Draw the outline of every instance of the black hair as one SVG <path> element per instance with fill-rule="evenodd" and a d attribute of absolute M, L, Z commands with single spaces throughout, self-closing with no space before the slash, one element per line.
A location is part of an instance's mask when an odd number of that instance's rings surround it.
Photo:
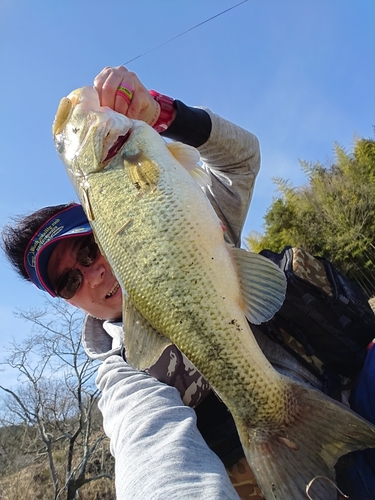
<path fill-rule="evenodd" d="M 4 226 L 1 233 L 1 245 L 9 262 L 19 275 L 26 280 L 31 281 L 24 265 L 24 253 L 31 239 L 39 229 L 49 219 L 62 210 L 75 204 L 71 203 L 46 207 L 25 216 L 16 216 L 11 219 L 11 223 Z"/>

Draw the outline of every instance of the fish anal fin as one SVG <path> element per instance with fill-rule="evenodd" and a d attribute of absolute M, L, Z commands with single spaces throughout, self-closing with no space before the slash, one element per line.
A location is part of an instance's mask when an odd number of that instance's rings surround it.
<path fill-rule="evenodd" d="M 326 481 L 316 481 L 311 498 L 319 500 L 332 500 L 336 498 L 337 492 L 334 467 L 339 457 L 353 451 L 375 446 L 375 427 L 343 405 L 333 400 L 318 390 L 307 388 L 286 378 L 290 397 L 295 400 L 294 408 L 298 407 L 294 417 L 288 416 L 285 423 L 280 423 L 270 427 L 268 431 L 247 428 L 244 422 L 236 421 L 238 431 L 247 460 L 256 478 L 259 487 L 267 500 L 299 500 L 306 497 L 306 490 L 313 479 L 324 477 Z"/>
<path fill-rule="evenodd" d="M 242 297 L 245 305 L 245 314 L 248 320 L 254 324 L 259 324 L 272 318 L 282 305 L 285 298 L 286 288 L 286 280 L 284 272 L 268 259 L 258 254 L 237 248 L 232 248 L 233 255 L 237 268 L 242 293 Z"/>
<path fill-rule="evenodd" d="M 125 169 L 131 181 L 137 190 L 141 192 L 148 192 L 153 190 L 158 184 L 160 177 L 160 171 L 158 165 L 145 154 L 141 150 L 139 152 L 133 155 L 128 155 L 123 157 Z"/>
<path fill-rule="evenodd" d="M 123 302 L 123 308 L 124 340 L 126 360 L 130 365 L 139 370 L 146 370 L 155 364 L 167 346 L 171 345 L 170 341 L 158 333 L 153 328 L 131 303 L 125 296 Z"/>

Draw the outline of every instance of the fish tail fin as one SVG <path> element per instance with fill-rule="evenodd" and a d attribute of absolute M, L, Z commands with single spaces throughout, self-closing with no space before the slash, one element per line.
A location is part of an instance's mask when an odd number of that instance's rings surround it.
<path fill-rule="evenodd" d="M 306 497 L 307 485 L 316 477 L 325 477 L 335 482 L 334 466 L 339 457 L 355 450 L 375 447 L 375 427 L 343 405 L 329 398 L 317 390 L 305 388 L 299 384 L 287 382 L 294 401 L 293 416 L 278 427 L 278 431 L 267 431 L 246 427 L 245 423 L 236 423 L 245 454 L 249 464 L 266 499 L 289 500 L 300 500 Z M 316 481 L 312 498 L 322 500 L 336 499 L 337 491 L 332 481 Z"/>

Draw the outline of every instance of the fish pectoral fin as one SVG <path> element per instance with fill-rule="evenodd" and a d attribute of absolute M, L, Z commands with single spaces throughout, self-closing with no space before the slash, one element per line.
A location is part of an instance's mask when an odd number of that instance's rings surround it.
<path fill-rule="evenodd" d="M 168 143 L 165 143 L 170 152 L 179 163 L 188 171 L 190 171 L 196 168 L 200 160 L 200 155 L 197 149 L 191 146 L 184 144 L 180 142 L 172 142 Z"/>
<path fill-rule="evenodd" d="M 191 176 L 201 188 L 205 188 L 212 185 L 211 178 L 208 173 L 199 166 L 195 166 L 197 167 L 193 169 L 189 172 Z"/>
<path fill-rule="evenodd" d="M 169 143 L 166 143 L 167 147 L 176 160 L 190 173 L 192 177 L 197 183 L 201 187 L 207 187 L 207 185 L 211 185 L 211 179 L 208 173 L 204 169 L 200 167 L 199 163 L 200 159 L 200 154 L 197 149 L 191 146 L 184 144 L 180 142 L 173 142 Z"/>
<path fill-rule="evenodd" d="M 286 288 L 286 280 L 284 272 L 270 260 L 258 254 L 237 248 L 232 248 L 233 255 L 237 266 L 242 293 L 242 297 L 245 303 L 245 314 L 248 320 L 254 324 L 259 324 L 272 318 L 282 305 L 285 298 Z"/>
<path fill-rule="evenodd" d="M 125 354 L 127 362 L 136 369 L 144 371 L 154 365 L 164 351 L 166 347 L 172 344 L 169 339 L 165 338 L 157 332 L 129 301 L 125 296 L 123 302 L 123 317 Z"/>
<path fill-rule="evenodd" d="M 146 154 L 141 151 L 133 155 L 123 155 L 124 167 L 131 181 L 137 190 L 141 192 L 148 192 L 153 190 L 158 184 L 160 176 L 160 170 L 156 162 L 150 159 Z"/>

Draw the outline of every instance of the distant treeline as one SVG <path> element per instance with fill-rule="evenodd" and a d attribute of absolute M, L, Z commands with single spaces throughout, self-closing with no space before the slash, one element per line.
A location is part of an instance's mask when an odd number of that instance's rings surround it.
<path fill-rule="evenodd" d="M 286 245 L 302 247 L 314 255 L 327 257 L 348 277 L 358 282 L 368 297 L 375 296 L 375 143 L 374 139 L 357 138 L 351 152 L 336 144 L 334 162 L 328 166 L 320 163 L 299 162 L 308 180 L 305 186 L 294 187 L 290 181 L 278 178 L 274 180 L 279 191 L 264 217 L 264 234 L 253 232 L 247 237 L 247 242 L 251 250 L 258 252 L 265 248 L 280 252 Z"/>

